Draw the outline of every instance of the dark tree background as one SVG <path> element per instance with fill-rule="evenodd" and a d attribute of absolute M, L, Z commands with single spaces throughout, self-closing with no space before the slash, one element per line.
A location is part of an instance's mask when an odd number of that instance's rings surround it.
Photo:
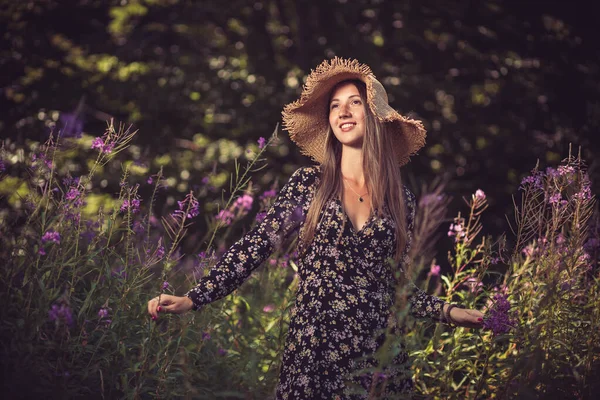
<path fill-rule="evenodd" d="M 522 178 L 540 159 L 541 166 L 554 166 L 567 155 L 570 142 L 575 150 L 581 145 L 594 182 L 598 182 L 600 106 L 600 32 L 596 18 L 600 9 L 597 2 L 469 0 L 388 1 L 384 0 L 254 1 L 130 0 L 4 1 L 1 10 L 0 136 L 17 143 L 46 140 L 50 130 L 63 129 L 63 135 L 77 135 L 80 126 L 86 134 L 102 135 L 107 117 L 133 124 L 139 131 L 131 157 L 137 160 L 155 160 L 170 154 L 170 162 L 163 162 L 166 173 L 179 182 L 181 168 L 191 169 L 190 184 L 195 185 L 212 169 L 214 159 L 200 143 L 228 139 L 243 146 L 273 132 L 283 106 L 299 95 L 304 77 L 324 59 L 336 56 L 355 58 L 370 65 L 388 91 L 394 108 L 423 120 L 428 131 L 427 145 L 410 164 L 406 172 L 418 185 L 446 172 L 453 176 L 449 189 L 455 199 L 481 188 L 487 193 L 491 206 L 485 221 L 488 232 L 495 233 L 506 230 L 505 214 L 511 214 L 512 198 Z M 288 175 L 296 166 L 309 163 L 283 134 L 279 146 L 268 149 L 269 169 L 262 182 L 268 182 L 279 174 Z M 118 175 L 108 175 L 107 191 L 118 186 Z M 456 200 L 452 212 L 462 205 Z"/>

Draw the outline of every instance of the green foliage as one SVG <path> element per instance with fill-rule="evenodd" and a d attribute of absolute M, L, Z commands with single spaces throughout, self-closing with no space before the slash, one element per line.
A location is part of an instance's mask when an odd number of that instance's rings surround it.
<path fill-rule="evenodd" d="M 431 337 L 416 329 L 410 333 L 409 340 L 413 348 L 415 380 L 422 394 L 437 398 L 593 398 L 597 390 L 595 378 L 600 366 L 600 329 L 600 293 L 598 261 L 598 220 L 591 221 L 595 202 L 590 190 L 590 184 L 581 159 L 570 156 L 557 170 L 550 168 L 543 172 L 536 169 L 522 183 L 521 205 L 515 209 L 515 241 L 512 251 L 506 247 L 505 237 L 491 247 L 489 238 L 483 238 L 479 244 L 474 243 L 480 231 L 479 217 L 487 205 L 485 193 L 478 191 L 468 203 L 470 209 L 468 219 L 455 218 L 448 234 L 455 239 L 455 250 L 449 254 L 451 273 L 440 276 L 430 273 L 428 280 L 441 280 L 444 288 L 442 298 L 448 302 L 455 301 L 469 308 L 483 308 L 487 311 L 484 325 L 492 329 L 479 332 L 463 328 L 449 330 L 438 326 Z M 510 310 L 503 318 L 494 310 L 503 301 Z"/>
<path fill-rule="evenodd" d="M 146 305 L 153 293 L 181 291 L 216 262 L 215 249 L 224 247 L 224 239 L 214 234 L 227 224 L 213 216 L 205 241 L 206 249 L 198 256 L 181 255 L 181 240 L 185 237 L 192 218 L 199 214 L 199 205 L 192 192 L 178 203 L 178 209 L 162 218 L 162 227 L 154 214 L 152 205 L 166 183 L 161 170 L 148 181 L 154 190 L 149 198 L 140 198 L 138 184 L 131 184 L 131 163 L 124 163 L 118 196 L 109 200 L 92 193 L 95 173 L 108 166 L 126 149 L 135 132 L 109 124 L 106 133 L 92 143 L 96 157 L 89 170 L 78 178 L 65 177 L 61 182 L 58 172 L 69 160 L 61 156 L 63 143 L 51 140 L 32 154 L 24 154 L 23 160 L 32 173 L 28 180 L 18 181 L 3 173 L 1 182 L 9 198 L 11 185 L 28 189 L 16 194 L 23 207 L 10 203 L 2 211 L 2 259 L 6 261 L 0 279 L 4 289 L 0 295 L 3 302 L 1 336 L 8 339 L 2 344 L 2 364 L 6 379 L 5 393 L 19 397 L 38 395 L 72 398 L 96 393 L 105 398 L 182 397 L 187 394 L 200 398 L 227 397 L 251 393 L 261 399 L 272 389 L 277 376 L 286 325 L 287 308 L 293 301 L 293 271 L 277 265 L 292 262 L 287 254 L 274 255 L 274 265 L 255 277 L 238 293 L 219 303 L 205 308 L 201 314 L 180 316 L 166 315 L 154 323 L 147 316 Z M 231 212 L 235 222 L 248 213 L 231 200 L 250 187 L 249 176 L 264 167 L 262 154 L 273 139 L 252 151 L 253 156 L 245 167 L 239 166 L 231 177 L 230 198 L 223 203 L 223 209 Z M 8 159 L 9 151 L 3 151 L 2 160 Z"/>
<path fill-rule="evenodd" d="M 4 392 L 22 396 L 76 397 L 97 393 L 106 398 L 124 397 L 265 398 L 272 395 L 278 375 L 289 318 L 297 283 L 293 241 L 277 253 L 235 293 L 195 314 L 162 315 L 156 323 L 147 318 L 147 301 L 158 293 L 180 294 L 213 266 L 237 223 L 246 224 L 249 210 L 233 199 L 241 195 L 247 200 L 254 191 L 250 175 L 265 167 L 263 154 L 277 139 L 275 135 L 263 146 L 250 145 L 245 168 L 237 162 L 229 180 L 229 197 L 205 216 L 209 229 L 201 240 L 205 250 L 195 256 L 182 252 L 184 241 L 190 234 L 191 220 L 202 212 L 193 191 L 177 203 L 177 209 L 157 219 L 153 205 L 168 181 L 160 169 L 145 182 L 152 188 L 149 197 L 140 196 L 141 184 L 132 182 L 135 163 L 117 161 L 136 133 L 109 123 L 105 134 L 92 142 L 91 167 L 77 178 L 59 175 L 75 153 L 64 150 L 71 138 L 33 147 L 33 154 L 3 148 L 3 168 L 18 172 L 20 163 L 27 165 L 29 179 L 17 179 L 2 172 L 3 199 L 14 199 L 1 210 L 1 255 L 6 264 L 0 274 L 2 310 L 2 366 L 9 383 Z M 444 300 L 487 312 L 484 331 L 425 324 L 409 318 L 408 308 L 398 308 L 396 318 L 405 328 L 403 337 L 391 337 L 376 355 L 384 367 L 403 349 L 408 348 L 417 394 L 432 398 L 592 398 L 598 386 L 594 379 L 600 367 L 600 299 L 597 257 L 600 243 L 597 217 L 593 218 L 594 200 L 581 158 L 571 157 L 557 169 L 536 170 L 522 181 L 521 204 L 515 208 L 513 248 L 505 236 L 493 243 L 491 237 L 479 238 L 482 230 L 481 217 L 487 206 L 487 196 L 480 189 L 467 201 L 468 217 L 456 216 L 447 233 L 455 244 L 448 256 L 451 272 L 442 275 L 434 260 L 436 241 L 430 239 L 440 225 L 449 200 L 440 184 L 420 198 L 411 257 L 415 258 L 416 274 L 426 265 L 432 265 L 424 284 Z M 94 193 L 94 175 L 116 162 L 123 168 L 118 194 L 107 199 Z M 408 285 L 399 287 L 397 304 L 406 304 Z M 268 208 L 272 194 L 260 196 L 260 210 Z M 74 142 L 90 144 L 85 138 Z"/>

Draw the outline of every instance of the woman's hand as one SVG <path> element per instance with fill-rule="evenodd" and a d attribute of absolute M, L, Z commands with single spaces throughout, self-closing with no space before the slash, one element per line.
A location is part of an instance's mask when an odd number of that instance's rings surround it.
<path fill-rule="evenodd" d="M 157 320 L 159 312 L 181 314 L 191 310 L 193 305 L 192 300 L 188 297 L 183 297 L 161 294 L 160 296 L 152 299 L 148 302 L 148 311 L 153 320 Z"/>
<path fill-rule="evenodd" d="M 477 310 L 467 309 L 463 309 L 455 307 L 450 310 L 450 317 L 454 323 L 458 326 L 470 328 L 481 328 L 483 325 L 483 320 L 484 314 Z"/>

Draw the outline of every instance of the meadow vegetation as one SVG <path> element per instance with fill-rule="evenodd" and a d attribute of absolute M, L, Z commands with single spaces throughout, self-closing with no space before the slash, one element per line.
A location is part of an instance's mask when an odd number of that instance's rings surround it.
<path fill-rule="evenodd" d="M 266 165 L 262 154 L 277 137 L 251 144 L 231 172 L 229 186 L 217 209 L 202 203 L 202 194 L 214 183 L 207 179 L 202 186 L 158 208 L 156 199 L 168 184 L 160 168 L 143 175 L 134 171 L 137 165 L 115 156 L 126 149 L 136 132 L 110 123 L 102 137 L 60 138 L 22 148 L 4 142 L 0 159 L 0 215 L 1 355 L 5 394 L 19 399 L 34 396 L 65 398 L 85 396 L 96 398 L 267 398 L 273 394 L 297 280 L 295 241 L 291 239 L 231 295 L 204 308 L 201 312 L 182 315 L 163 315 L 154 323 L 145 310 L 148 299 L 161 293 L 182 295 L 218 260 L 239 224 L 245 231 L 261 220 L 276 196 L 277 187 L 258 191 L 252 180 Z M 485 330 L 455 328 L 411 318 L 402 305 L 393 311 L 406 327 L 404 335 L 392 341 L 409 349 L 417 397 L 474 399 L 491 398 L 549 398 L 590 399 L 600 388 L 600 294 L 598 260 L 600 225 L 585 165 L 581 157 L 570 154 L 559 166 L 536 167 L 523 179 L 514 196 L 514 215 L 507 219 L 506 234 L 495 238 L 486 235 L 479 218 L 487 209 L 487 195 L 480 189 L 465 201 L 464 211 L 448 221 L 445 210 L 451 200 L 442 183 L 420 188 L 411 265 L 405 269 L 417 285 L 447 301 L 485 311 Z M 110 164 L 120 164 L 122 174 L 119 192 L 107 197 L 98 178 Z M 207 229 L 198 241 L 203 247 L 192 254 L 184 254 L 181 245 L 194 223 L 204 218 Z M 67 166 L 81 150 L 89 155 L 85 170 L 73 177 Z M 451 241 L 454 246 L 445 263 L 437 262 L 436 242 Z M 385 374 L 365 370 L 366 378 L 385 386 Z M 398 298 L 406 300 L 406 287 L 398 287 Z M 393 356 L 381 354 L 382 365 Z"/>

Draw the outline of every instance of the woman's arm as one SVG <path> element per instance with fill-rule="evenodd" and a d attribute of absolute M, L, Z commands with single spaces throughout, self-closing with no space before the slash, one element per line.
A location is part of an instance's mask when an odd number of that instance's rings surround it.
<path fill-rule="evenodd" d="M 263 221 L 240 239 L 226 252 L 208 274 L 200 279 L 197 286 L 191 289 L 186 295 L 193 302 L 193 309 L 197 310 L 204 305 L 222 298 L 230 293 L 243 283 L 255 268 L 268 258 L 287 236 L 299 227 L 305 217 L 305 210 L 310 199 L 310 193 L 311 187 L 316 177 L 315 167 L 304 167 L 295 171 L 281 191 Z"/>
<path fill-rule="evenodd" d="M 453 307 L 448 311 L 450 304 L 443 301 L 435 296 L 430 295 L 420 289 L 411 282 L 411 294 L 410 298 L 411 314 L 416 317 L 423 318 L 429 318 L 437 321 L 467 327 L 480 327 L 482 323 L 483 314 L 476 310 L 472 310 Z M 414 228 L 414 224 L 416 211 L 416 197 L 405 187 L 405 196 L 408 209 L 407 216 L 407 246 L 406 253 L 410 250 Z"/>

